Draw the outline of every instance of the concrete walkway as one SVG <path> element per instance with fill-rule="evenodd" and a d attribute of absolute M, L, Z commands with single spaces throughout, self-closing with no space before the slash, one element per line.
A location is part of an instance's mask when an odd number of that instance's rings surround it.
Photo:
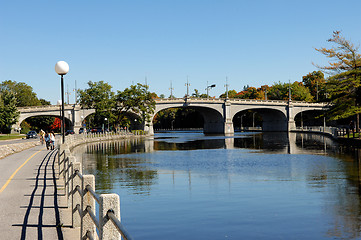
<path fill-rule="evenodd" d="M 45 146 L 37 146 L 11 155 L 0 160 L 0 239 L 4 239 L 8 240 L 15 239 L 80 239 L 79 229 L 75 229 L 71 228 L 71 211 L 67 206 L 63 198 L 64 193 L 62 184 L 58 179 L 57 150 L 52 151 L 46 150 Z"/>

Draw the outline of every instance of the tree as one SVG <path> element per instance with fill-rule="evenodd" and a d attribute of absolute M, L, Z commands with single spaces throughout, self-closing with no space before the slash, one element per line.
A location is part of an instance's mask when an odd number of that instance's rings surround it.
<path fill-rule="evenodd" d="M 61 128 L 61 119 L 56 117 L 55 119 L 54 117 L 54 120 L 51 126 L 50 125 L 50 129 L 54 131 L 62 129 Z"/>
<path fill-rule="evenodd" d="M 290 84 L 288 83 L 284 83 L 278 82 L 280 83 L 276 83 L 272 86 L 270 88 L 267 93 L 268 99 L 273 100 L 289 100 L 289 92 Z M 313 98 L 308 88 L 306 88 L 303 84 L 303 83 L 295 81 L 295 82 L 291 84 L 291 98 L 292 100 L 309 102 L 313 100 Z"/>
<path fill-rule="evenodd" d="M 242 91 L 237 94 L 237 98 L 246 99 L 264 99 L 264 93 L 261 92 L 261 89 L 257 89 L 254 87 L 248 87 L 248 88 Z"/>
<path fill-rule="evenodd" d="M 34 116 L 36 117 L 31 117 L 26 119 L 26 122 L 30 125 L 32 130 L 39 131 L 42 129 L 46 131 L 52 130 L 51 129 L 51 127 L 54 122 L 55 117 L 49 116 Z"/>
<path fill-rule="evenodd" d="M 314 64 L 317 67 L 328 73 L 333 74 L 341 73 L 347 71 L 360 69 L 361 65 L 361 54 L 358 53 L 358 47 L 355 47 L 351 42 L 340 35 L 341 31 L 334 31 L 332 37 L 326 41 L 336 44 L 336 47 L 328 48 L 330 49 L 324 48 L 315 48 L 315 50 L 321 53 L 327 57 L 333 60 L 333 62 L 329 62 L 329 65 L 325 66 L 321 66 Z"/>
<path fill-rule="evenodd" d="M 361 86 L 360 82 L 361 78 L 361 54 L 358 53 L 359 48 L 354 46 L 350 41 L 341 36 L 340 31 L 334 31 L 332 38 L 326 40 L 336 46 L 328 49 L 326 48 L 320 48 L 316 50 L 332 60 L 327 66 L 320 66 L 316 65 L 318 68 L 327 73 L 331 74 L 331 76 L 326 83 L 327 91 L 329 93 L 332 104 L 330 109 L 327 113 L 327 115 L 330 120 L 334 120 L 346 118 L 357 115 L 357 129 L 359 129 L 359 114 L 361 111 Z"/>
<path fill-rule="evenodd" d="M 237 91 L 233 90 L 229 90 L 228 93 L 228 97 L 231 98 L 237 98 Z M 220 98 L 226 98 L 226 93 L 224 93 L 220 95 Z"/>
<path fill-rule="evenodd" d="M 11 129 L 11 125 L 15 124 L 17 121 L 19 114 L 16 107 L 16 99 L 15 94 L 7 89 L 0 89 L 0 131 L 3 133 L 10 133 Z"/>
<path fill-rule="evenodd" d="M 5 90 L 5 89 L 9 91 L 13 92 L 16 99 L 16 106 L 18 107 L 31 106 L 37 106 L 42 105 L 40 101 L 37 97 L 36 93 L 33 92 L 33 88 L 25 83 L 8 80 L 4 81 L 0 84 L 0 89 Z"/>
<path fill-rule="evenodd" d="M 326 101 L 327 98 L 326 93 L 326 89 L 325 85 L 326 81 L 325 82 L 324 74 L 320 71 L 313 71 L 312 73 L 308 73 L 307 75 L 302 77 L 304 85 L 309 89 L 311 94 L 316 101 L 320 101 L 321 102 Z"/>
<path fill-rule="evenodd" d="M 44 99 L 39 99 L 41 105 L 43 106 L 47 105 L 51 105 L 51 102 Z"/>
<path fill-rule="evenodd" d="M 151 121 L 151 117 L 154 112 L 155 106 L 155 102 L 153 98 L 154 93 L 148 92 L 148 86 L 139 83 L 136 85 L 131 85 L 130 88 L 127 88 L 123 91 L 118 91 L 115 97 L 115 112 L 117 123 L 124 125 L 128 124 L 130 120 L 128 117 L 130 113 L 134 113 L 138 115 L 139 122 L 143 123 Z"/>
<path fill-rule="evenodd" d="M 194 89 L 194 93 L 192 93 L 192 98 L 207 98 L 208 97 L 207 94 L 201 94 L 198 89 Z"/>
<path fill-rule="evenodd" d="M 78 90 L 79 96 L 79 102 L 82 108 L 95 108 L 95 114 L 89 118 L 91 118 L 91 127 L 98 127 L 105 123 L 105 118 L 108 118 L 109 124 L 113 124 L 115 117 L 112 110 L 114 109 L 115 105 L 114 92 L 111 90 L 112 86 L 107 83 L 103 81 L 96 82 L 88 81 L 88 88 L 84 90 Z"/>
<path fill-rule="evenodd" d="M 199 98 L 201 94 L 200 93 L 198 89 L 194 89 L 194 93 L 192 93 L 192 97 L 197 98 Z"/>

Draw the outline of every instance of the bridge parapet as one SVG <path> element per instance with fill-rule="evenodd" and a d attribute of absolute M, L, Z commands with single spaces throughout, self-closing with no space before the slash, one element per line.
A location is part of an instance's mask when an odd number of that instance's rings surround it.
<path fill-rule="evenodd" d="M 22 113 L 27 112 L 32 112 L 36 111 L 40 112 L 55 111 L 60 109 L 60 106 L 58 105 L 44 105 L 42 106 L 34 106 L 20 107 L 16 108 Z M 64 105 L 64 108 L 67 110 L 74 109 L 74 105 L 70 105 L 70 104 L 68 105 Z"/>
<path fill-rule="evenodd" d="M 160 104 L 165 103 L 170 103 L 189 102 L 193 102 L 214 103 L 225 103 L 223 102 L 228 101 L 231 103 L 237 104 L 238 103 L 256 104 L 275 105 L 287 105 L 289 104 L 288 100 L 264 100 L 250 99 L 228 98 L 230 99 L 222 98 L 196 98 L 190 97 L 192 98 L 172 98 L 156 99 L 155 101 Z M 303 105 L 307 106 L 318 107 L 324 107 L 328 106 L 328 103 L 316 103 L 312 102 L 296 101 L 291 101 L 292 105 L 299 106 Z"/>

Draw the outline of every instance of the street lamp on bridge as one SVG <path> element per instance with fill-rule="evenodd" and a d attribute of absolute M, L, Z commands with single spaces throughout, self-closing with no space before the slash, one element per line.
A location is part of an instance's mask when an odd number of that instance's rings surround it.
<path fill-rule="evenodd" d="M 208 86 L 208 82 L 207 80 L 207 85 L 206 89 L 207 93 L 207 100 L 209 97 L 209 90 L 212 88 L 216 87 L 216 84 L 213 84 Z"/>
<path fill-rule="evenodd" d="M 64 89 L 63 76 L 67 74 L 69 70 L 69 65 L 64 61 L 58 61 L 55 66 L 55 70 L 57 74 L 61 76 L 61 107 L 62 127 L 62 131 L 61 129 L 62 135 L 62 143 L 65 143 L 65 126 L 64 107 Z"/>

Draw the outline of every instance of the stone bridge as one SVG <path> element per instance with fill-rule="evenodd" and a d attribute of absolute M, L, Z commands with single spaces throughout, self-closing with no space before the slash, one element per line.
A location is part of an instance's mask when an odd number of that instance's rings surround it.
<path fill-rule="evenodd" d="M 203 128 L 205 133 L 212 133 L 233 134 L 234 130 L 233 123 L 235 115 L 243 111 L 251 110 L 256 112 L 262 116 L 262 131 L 289 131 L 295 128 L 295 116 L 301 113 L 311 111 L 323 111 L 327 109 L 327 103 L 313 103 L 293 101 L 257 100 L 235 99 L 220 99 L 188 98 L 180 98 L 178 99 L 157 99 L 154 115 L 163 110 L 170 108 L 188 107 L 197 110 L 203 116 L 204 124 Z M 77 132 L 82 125 L 82 121 L 89 115 L 96 111 L 93 109 L 83 109 L 78 105 L 65 105 L 65 117 L 69 127 Z M 17 124 L 13 126 L 13 129 L 19 128 L 21 122 L 27 118 L 35 116 L 39 116 L 43 115 L 60 117 L 60 106 L 39 106 L 37 107 L 31 107 L 19 108 L 20 114 L 19 120 Z M 153 122 L 144 125 L 144 130 L 152 134 L 154 133 L 153 128 Z"/>

